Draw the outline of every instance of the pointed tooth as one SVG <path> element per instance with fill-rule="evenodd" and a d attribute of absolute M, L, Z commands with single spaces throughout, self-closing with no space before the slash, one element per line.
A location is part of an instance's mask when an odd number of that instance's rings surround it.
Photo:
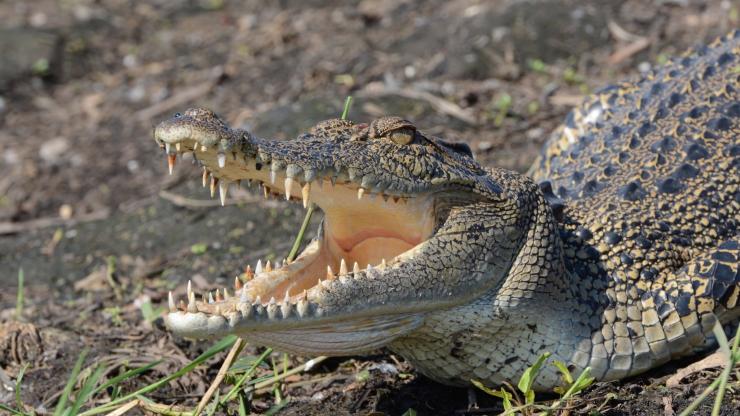
<path fill-rule="evenodd" d="M 380 267 L 381 270 L 385 270 L 385 269 L 387 265 L 386 260 L 384 257 L 381 262 Z"/>
<path fill-rule="evenodd" d="M 219 180 L 213 174 L 211 174 L 210 189 L 210 195 L 212 199 L 215 195 L 215 193 Z"/>
<path fill-rule="evenodd" d="M 250 265 L 247 265 L 244 272 L 245 280 L 247 281 L 251 280 L 254 276 L 254 272 L 252 270 Z"/>
<path fill-rule="evenodd" d="M 175 148 L 177 152 L 180 152 L 181 150 L 181 144 L 182 143 L 178 142 L 175 144 Z"/>
<path fill-rule="evenodd" d="M 340 262 L 340 266 L 339 273 L 340 275 L 344 275 L 348 272 L 346 263 L 344 259 L 342 258 Z"/>
<path fill-rule="evenodd" d="M 224 287 L 223 290 L 223 296 L 224 300 L 228 300 L 230 297 L 230 295 L 226 287 Z"/>
<path fill-rule="evenodd" d="M 267 304 L 273 305 L 277 303 L 275 297 L 273 297 L 275 296 L 271 297 L 269 303 Z"/>
<path fill-rule="evenodd" d="M 266 309 L 268 317 L 271 320 L 275 320 L 277 317 L 277 312 L 279 308 L 277 304 L 275 303 L 271 303 L 267 305 Z"/>
<path fill-rule="evenodd" d="M 242 282 L 239 276 L 235 276 L 234 283 L 234 290 L 237 291 L 241 289 L 243 285 L 242 286 Z"/>
<path fill-rule="evenodd" d="M 262 263 L 260 258 L 257 263 L 255 269 L 255 275 L 258 275 L 262 273 L 263 272 L 263 268 Z"/>
<path fill-rule="evenodd" d="M 309 310 L 309 304 L 307 300 L 305 299 L 300 299 L 297 304 L 296 306 L 296 310 L 298 314 L 298 316 L 302 318 L 306 316 Z"/>
<path fill-rule="evenodd" d="M 173 313 L 177 311 L 176 304 L 173 295 L 171 291 L 169 291 L 168 296 L 168 304 L 169 310 L 172 314 Z"/>
<path fill-rule="evenodd" d="M 353 265 L 353 272 L 355 275 L 359 274 L 360 271 L 359 264 L 355 261 Z"/>
<path fill-rule="evenodd" d="M 289 290 L 286 290 L 283 302 L 289 302 L 290 300 Z"/>
<path fill-rule="evenodd" d="M 255 300 L 254 304 L 259 305 L 261 305 L 262 304 L 261 297 L 258 295 Z"/>
<path fill-rule="evenodd" d="M 208 179 L 209 173 L 206 167 L 204 165 L 203 169 L 202 178 L 202 187 L 206 187 L 208 183 Z"/>
<path fill-rule="evenodd" d="M 289 318 L 292 310 L 292 305 L 286 301 L 286 302 L 280 305 L 280 310 L 282 315 L 282 319 L 284 319 Z"/>
<path fill-rule="evenodd" d="M 368 272 L 374 270 L 373 266 L 371 264 L 367 264 L 366 271 Z"/>
<path fill-rule="evenodd" d="M 167 157 L 169 175 L 173 175 L 173 170 L 176 163 L 177 154 L 169 154 L 168 152 Z"/>
<path fill-rule="evenodd" d="M 208 294 L 208 303 L 210 304 L 214 303 L 214 300 L 213 295 L 211 291 L 209 291 Z"/>
<path fill-rule="evenodd" d="M 291 177 L 287 177 L 284 182 L 285 194 L 286 200 L 290 200 L 292 188 L 294 181 Z"/>
<path fill-rule="evenodd" d="M 269 188 L 267 186 L 263 186 L 263 194 L 265 199 L 268 199 L 269 197 Z"/>
<path fill-rule="evenodd" d="M 201 145 L 200 149 L 202 152 L 206 152 L 207 151 L 207 147 L 205 145 Z"/>
<path fill-rule="evenodd" d="M 219 185 L 219 192 L 220 202 L 223 207 L 225 204 L 227 194 L 228 190 L 228 185 L 225 181 L 221 181 Z"/>
<path fill-rule="evenodd" d="M 358 200 L 361 200 L 364 194 L 365 190 L 364 188 L 358 188 L 357 197 Z"/>
<path fill-rule="evenodd" d="M 187 312 L 193 313 L 197 313 L 198 311 L 196 305 L 195 295 L 193 292 L 189 292 L 188 297 Z"/>
<path fill-rule="evenodd" d="M 224 168 L 225 166 L 226 161 L 226 157 L 224 153 L 218 153 L 217 156 L 218 164 L 219 168 Z"/>
<path fill-rule="evenodd" d="M 169 155 L 171 151 L 171 147 L 170 143 L 165 143 L 165 153 Z"/>
<path fill-rule="evenodd" d="M 311 187 L 310 182 L 306 182 L 306 183 L 302 188 L 302 195 L 303 205 L 304 209 L 308 207 L 309 202 L 310 190 Z"/>
<path fill-rule="evenodd" d="M 217 302 L 221 302 L 223 299 L 221 293 L 217 288 L 215 291 L 215 301 Z"/>
<path fill-rule="evenodd" d="M 267 272 L 271 272 L 273 269 L 270 260 L 267 260 L 265 264 L 264 270 Z"/>
<path fill-rule="evenodd" d="M 275 184 L 277 175 L 277 172 L 273 170 L 271 170 L 269 175 L 270 177 L 270 182 L 271 184 Z"/>
<path fill-rule="evenodd" d="M 335 277 L 332 269 L 331 266 L 327 265 L 327 269 L 326 278 L 329 280 L 334 279 L 334 277 Z M 319 281 L 320 282 L 321 282 L 320 278 Z"/>
<path fill-rule="evenodd" d="M 307 290 L 304 289 L 304 290 L 301 296 L 301 299 L 306 300 L 308 300 L 308 297 Z"/>

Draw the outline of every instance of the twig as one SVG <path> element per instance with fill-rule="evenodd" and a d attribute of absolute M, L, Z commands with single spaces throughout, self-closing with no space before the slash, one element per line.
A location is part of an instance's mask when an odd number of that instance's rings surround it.
<path fill-rule="evenodd" d="M 130 410 L 134 408 L 140 404 L 140 401 L 137 399 L 131 401 L 111 412 L 106 414 L 106 416 L 120 416 L 124 415 Z"/>
<path fill-rule="evenodd" d="M 407 98 L 416 100 L 425 101 L 431 105 L 438 112 L 451 116 L 471 125 L 475 125 L 478 123 L 476 117 L 468 111 L 464 109 L 452 102 L 439 97 L 425 91 L 420 91 L 408 88 L 392 88 L 376 84 L 370 84 L 361 91 L 359 95 L 365 97 L 380 97 L 388 95 L 396 95 Z"/>
<path fill-rule="evenodd" d="M 69 219 L 65 219 L 60 217 L 49 217 L 36 219 L 23 222 L 6 222 L 0 223 L 0 235 L 12 234 L 53 226 L 71 226 L 81 223 L 95 221 L 107 218 L 110 212 L 109 209 L 101 209 L 101 210 Z"/>
<path fill-rule="evenodd" d="M 673 375 L 667 379 L 666 384 L 667 387 L 675 387 L 679 386 L 682 380 L 689 375 L 693 374 L 700 371 L 712 368 L 720 367 L 726 364 L 727 360 L 727 355 L 722 351 L 718 351 L 715 352 L 699 361 L 693 363 L 685 367 L 680 369 Z"/>
<path fill-rule="evenodd" d="M 617 50 L 608 57 L 606 61 L 608 65 L 614 65 L 620 63 L 625 60 L 647 48 L 651 43 L 650 39 L 646 38 L 641 38 L 624 47 Z"/>
<path fill-rule="evenodd" d="M 222 382 L 235 358 L 241 350 L 244 343 L 243 338 L 237 338 L 231 349 L 222 364 L 221 368 L 212 382 L 209 388 L 201 399 L 192 415 L 200 415 L 201 412 L 205 407 Z"/>

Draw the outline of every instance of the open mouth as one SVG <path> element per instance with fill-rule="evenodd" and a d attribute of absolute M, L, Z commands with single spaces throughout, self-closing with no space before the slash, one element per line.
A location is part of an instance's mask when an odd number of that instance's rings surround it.
<path fill-rule="evenodd" d="M 351 180 L 346 172 L 334 171 L 322 176 L 302 171 L 294 165 L 282 163 L 263 154 L 259 157 L 248 157 L 239 152 L 224 151 L 217 145 L 204 145 L 202 140 L 197 141 L 184 133 L 180 139 L 172 139 L 172 135 L 156 139 L 165 149 L 171 170 L 179 154 L 190 152 L 203 166 L 203 185 L 210 185 L 212 194 L 218 189 L 223 203 L 230 185 L 246 181 L 260 187 L 266 197 L 278 195 L 307 207 L 311 204 L 318 206 L 325 214 L 317 239 L 313 240 L 294 261 L 285 261 L 275 264 L 258 262 L 253 269 L 248 266 L 245 273 L 234 281 L 235 297 L 231 297 L 226 289 L 205 295 L 201 303 L 189 289 L 187 302 L 177 302 L 170 296 L 170 311 L 199 312 L 224 316 L 241 312 L 241 316 L 265 314 L 268 319 L 315 317 L 322 316 L 322 294 L 334 283 L 348 283 L 350 279 L 369 278 L 376 272 L 381 272 L 400 263 L 433 234 L 435 226 L 435 211 L 434 198 L 426 192 L 414 195 L 390 194 L 363 187 L 361 183 Z M 246 304 L 250 310 L 243 310 Z"/>

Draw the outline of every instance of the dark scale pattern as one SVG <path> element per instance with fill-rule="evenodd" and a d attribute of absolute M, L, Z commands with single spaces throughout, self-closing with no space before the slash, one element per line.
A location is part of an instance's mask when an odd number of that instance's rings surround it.
<path fill-rule="evenodd" d="M 739 294 L 737 224 L 740 219 L 740 173 L 737 160 L 740 132 L 740 76 L 727 68 L 740 66 L 740 39 L 734 33 L 722 42 L 716 42 L 704 49 L 701 58 L 693 55 L 674 61 L 636 84 L 624 83 L 599 93 L 569 116 L 570 121 L 554 133 L 531 173 L 536 180 L 547 179 L 553 188 L 566 185 L 570 192 L 560 195 L 566 230 L 590 229 L 593 234 L 591 244 L 599 250 L 603 266 L 609 276 L 607 293 L 614 312 L 606 311 L 600 322 L 614 332 L 621 323 L 633 328 L 626 337 L 634 340 L 631 348 L 604 341 L 602 346 L 595 345 L 596 356 L 607 355 L 613 364 L 623 359 L 629 365 L 605 367 L 592 358 L 597 377 L 616 378 L 641 371 L 651 364 L 663 362 L 700 344 L 715 318 L 737 320 Z M 565 256 L 576 255 L 567 261 L 581 280 L 593 279 L 586 268 L 577 266 L 579 261 L 576 251 L 568 248 L 569 240 L 565 240 Z M 634 348 L 638 333 L 647 343 L 639 354 Z M 578 139 L 584 136 L 590 137 L 588 143 Z M 577 172 L 580 181 L 571 180 Z"/>

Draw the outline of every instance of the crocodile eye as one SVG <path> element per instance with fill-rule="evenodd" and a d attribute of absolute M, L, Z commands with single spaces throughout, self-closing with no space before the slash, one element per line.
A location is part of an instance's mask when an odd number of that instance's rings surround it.
<path fill-rule="evenodd" d="M 178 112 L 174 114 L 174 118 L 181 118 L 182 116 L 182 114 Z"/>
<path fill-rule="evenodd" d="M 386 137 L 387 137 L 394 142 L 401 145 L 409 144 L 414 139 L 414 135 L 415 131 L 413 129 L 405 128 L 394 130 L 388 133 Z"/>

